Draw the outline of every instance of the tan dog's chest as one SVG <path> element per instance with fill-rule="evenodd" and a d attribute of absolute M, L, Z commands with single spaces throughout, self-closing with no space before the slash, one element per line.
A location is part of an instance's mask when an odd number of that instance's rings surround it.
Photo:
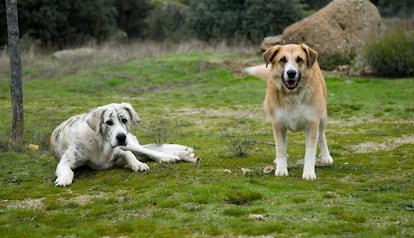
<path fill-rule="evenodd" d="M 285 98 L 283 105 L 279 105 L 275 104 L 273 106 L 274 118 L 277 123 L 290 130 L 294 132 L 302 130 L 312 121 L 318 120 L 318 116 L 313 105 L 310 104 L 308 100 L 310 95 L 300 94 L 297 95 L 290 95 Z"/>

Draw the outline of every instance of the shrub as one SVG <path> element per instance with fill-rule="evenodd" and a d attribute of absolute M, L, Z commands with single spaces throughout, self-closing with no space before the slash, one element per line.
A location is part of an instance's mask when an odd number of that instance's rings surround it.
<path fill-rule="evenodd" d="M 109 37 L 111 33 L 115 30 L 115 19 L 116 11 L 112 0 L 92 0 L 88 1 L 78 0 L 34 0 L 30 1 L 19 1 L 19 24 L 22 37 L 25 33 L 35 39 L 39 39 L 45 45 L 52 47 L 57 46 L 60 48 L 67 46 L 76 46 L 93 40 L 102 41 Z"/>
<path fill-rule="evenodd" d="M 302 10 L 298 0 L 232 0 L 228 1 L 218 0 L 193 0 L 190 2 L 189 19 L 189 26 L 194 35 L 202 40 L 230 40 L 242 36 L 253 42 L 257 42 L 261 40 L 266 36 L 279 33 L 288 25 L 302 18 Z"/>
<path fill-rule="evenodd" d="M 413 75 L 414 71 L 414 36 L 407 33 L 401 29 L 396 29 L 386 33 L 382 36 L 373 40 L 366 45 L 365 52 L 365 59 L 368 64 L 375 69 L 376 74 L 380 76 L 393 77 L 401 77 Z"/>
<path fill-rule="evenodd" d="M 147 28 L 147 26 L 144 20 L 149 15 L 152 6 L 150 0 L 123 0 L 119 1 L 114 1 L 117 12 L 116 20 L 118 28 L 126 32 L 129 38 L 135 38 L 142 37 L 144 33 Z"/>
<path fill-rule="evenodd" d="M 350 56 L 338 53 L 331 53 L 333 54 L 322 55 L 318 57 L 318 61 L 320 65 L 321 69 L 326 70 L 333 70 L 339 65 L 348 65 L 351 63 L 352 59 L 351 60 L 352 57 Z"/>
<path fill-rule="evenodd" d="M 160 1 L 162 2 L 155 3 L 154 7 L 149 16 L 146 20 L 148 27 L 147 32 L 145 36 L 153 40 L 161 41 L 166 39 L 177 42 L 183 39 L 187 39 L 189 35 L 186 22 L 188 6 L 184 4 L 182 4 L 175 2 L 168 2 Z"/>

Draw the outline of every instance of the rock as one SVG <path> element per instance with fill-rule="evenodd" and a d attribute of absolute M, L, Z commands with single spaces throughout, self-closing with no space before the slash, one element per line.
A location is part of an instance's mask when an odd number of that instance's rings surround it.
<path fill-rule="evenodd" d="M 260 46 L 261 49 L 264 50 L 268 49 L 269 48 L 274 45 L 279 44 L 282 42 L 282 35 L 279 35 L 275 36 L 269 36 L 264 38 Z"/>
<path fill-rule="evenodd" d="M 334 0 L 322 9 L 310 16 L 285 28 L 282 35 L 282 43 L 305 43 L 317 51 L 322 55 L 327 55 L 335 53 L 346 54 L 357 53 L 363 47 L 364 43 L 379 31 L 381 26 L 381 18 L 378 9 L 368 0 Z"/>

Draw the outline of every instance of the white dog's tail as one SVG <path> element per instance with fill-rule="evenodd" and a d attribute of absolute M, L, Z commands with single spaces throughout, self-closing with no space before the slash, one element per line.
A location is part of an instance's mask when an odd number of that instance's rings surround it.
<path fill-rule="evenodd" d="M 261 79 L 267 80 L 269 78 L 270 74 L 271 66 L 266 67 L 266 65 L 264 64 L 261 65 L 253 66 L 245 68 L 245 71 L 247 74 L 255 76 Z"/>

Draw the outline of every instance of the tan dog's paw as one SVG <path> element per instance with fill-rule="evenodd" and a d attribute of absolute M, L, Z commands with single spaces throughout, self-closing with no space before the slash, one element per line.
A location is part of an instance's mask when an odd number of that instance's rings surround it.
<path fill-rule="evenodd" d="M 288 176 L 288 172 L 287 168 L 281 169 L 277 168 L 275 171 L 275 176 Z"/>

